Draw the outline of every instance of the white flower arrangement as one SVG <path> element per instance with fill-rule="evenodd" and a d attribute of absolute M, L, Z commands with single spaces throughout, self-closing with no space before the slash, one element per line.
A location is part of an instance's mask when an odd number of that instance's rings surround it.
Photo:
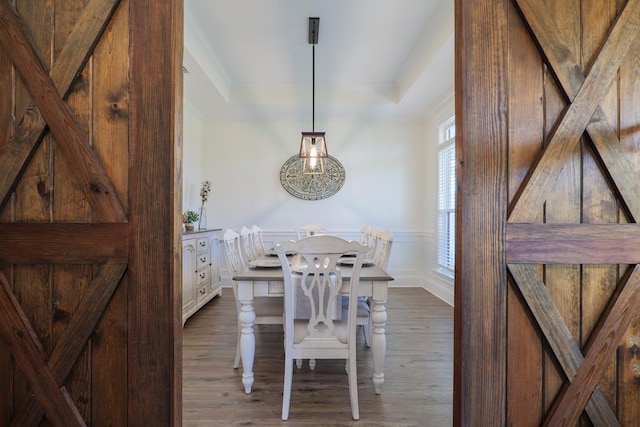
<path fill-rule="evenodd" d="M 200 193 L 200 195 L 202 200 L 202 204 L 204 207 L 204 205 L 208 199 L 209 192 L 211 191 L 211 183 L 208 179 L 202 183 L 202 187 Z"/>

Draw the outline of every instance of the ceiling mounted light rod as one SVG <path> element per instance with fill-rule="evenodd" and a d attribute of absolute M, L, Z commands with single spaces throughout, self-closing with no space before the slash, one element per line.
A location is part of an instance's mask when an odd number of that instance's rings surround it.
<path fill-rule="evenodd" d="M 304 174 L 320 174 L 324 173 L 325 167 L 325 160 L 328 156 L 325 138 L 325 132 L 315 132 L 315 45 L 318 41 L 319 27 L 319 18 L 309 18 L 309 26 L 308 41 L 312 46 L 312 132 L 302 132 L 302 136 L 299 155 L 302 162 L 302 170 Z"/>

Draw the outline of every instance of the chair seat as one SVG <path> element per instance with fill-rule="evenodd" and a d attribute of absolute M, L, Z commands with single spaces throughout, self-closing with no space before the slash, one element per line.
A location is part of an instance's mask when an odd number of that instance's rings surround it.
<path fill-rule="evenodd" d="M 363 317 L 367 319 L 370 314 L 370 307 L 367 300 L 365 299 L 360 299 L 358 300 L 357 311 L 357 317 L 359 318 Z"/>
<path fill-rule="evenodd" d="M 356 315 L 356 325 L 362 327 L 364 332 L 365 344 L 368 347 L 370 347 L 371 320 L 370 319 L 371 309 L 367 298 L 359 297 L 358 300 Z M 343 298 L 342 314 L 343 318 L 347 315 L 348 303 L 348 298 Z"/>
<path fill-rule="evenodd" d="M 361 325 L 366 323 L 367 325 L 370 313 L 370 307 L 366 299 L 359 298 L 357 306 L 357 325 Z M 343 298 L 342 307 L 342 319 L 347 315 L 348 302 L 348 298 Z"/>

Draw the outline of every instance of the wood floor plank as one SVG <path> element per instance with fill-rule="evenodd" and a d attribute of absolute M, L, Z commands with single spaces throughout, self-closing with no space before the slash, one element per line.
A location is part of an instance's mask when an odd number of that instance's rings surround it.
<path fill-rule="evenodd" d="M 281 421 L 284 358 L 282 328 L 277 325 L 257 325 L 256 330 L 256 358 L 254 367 L 255 381 L 252 393 L 245 395 L 241 380 L 241 369 L 233 370 L 236 336 L 235 303 L 230 289 L 226 289 L 222 296 L 214 299 L 188 320 L 185 326 L 183 342 L 183 426 L 188 427 L 219 426 L 356 426 L 427 426 L 440 427 L 452 425 L 453 345 L 453 308 L 421 288 L 390 288 L 389 292 L 387 334 L 387 355 L 385 363 L 385 383 L 382 395 L 376 395 L 371 379 L 373 366 L 370 349 L 365 347 L 362 333 L 358 333 L 358 382 L 360 421 L 352 421 L 350 409 L 348 383 L 343 361 L 319 360 L 313 372 L 306 362 L 302 369 L 294 372 L 290 416 L 288 422 Z"/>

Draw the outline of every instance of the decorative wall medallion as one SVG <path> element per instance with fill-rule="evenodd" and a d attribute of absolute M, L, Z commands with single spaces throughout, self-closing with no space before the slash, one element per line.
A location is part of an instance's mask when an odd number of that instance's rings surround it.
<path fill-rule="evenodd" d="M 284 189 L 292 195 L 298 198 L 306 200 L 318 200 L 330 197 L 339 191 L 343 185 L 345 180 L 345 171 L 343 166 L 337 159 L 330 155 L 326 158 L 325 173 L 316 175 L 308 175 L 302 173 L 302 166 L 298 155 L 294 155 L 285 162 L 280 171 L 280 180 Z"/>

